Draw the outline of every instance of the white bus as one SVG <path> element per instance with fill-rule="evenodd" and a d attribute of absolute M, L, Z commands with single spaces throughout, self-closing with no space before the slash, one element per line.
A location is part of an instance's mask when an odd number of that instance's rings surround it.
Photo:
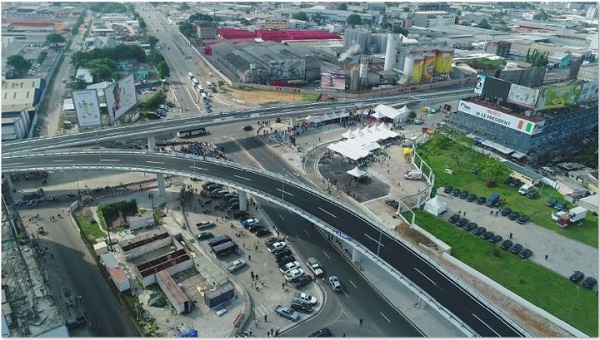
<path fill-rule="evenodd" d="M 189 80 L 191 80 L 195 78 L 194 75 L 190 72 L 187 73 Z"/>
<path fill-rule="evenodd" d="M 203 93 L 205 91 L 203 87 L 202 86 L 198 84 L 196 87 L 199 93 Z"/>
<path fill-rule="evenodd" d="M 202 98 L 205 102 L 206 101 L 209 99 L 207 95 L 205 94 L 207 93 L 201 93 Z"/>
<path fill-rule="evenodd" d="M 195 87 L 199 86 L 199 82 L 195 77 L 194 79 L 193 77 L 192 82 L 194 86 Z"/>

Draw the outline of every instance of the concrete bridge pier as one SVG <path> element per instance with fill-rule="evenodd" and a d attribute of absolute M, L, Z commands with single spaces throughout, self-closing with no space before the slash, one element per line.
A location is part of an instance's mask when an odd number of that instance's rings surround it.
<path fill-rule="evenodd" d="M 151 151 L 155 150 L 156 146 L 155 136 L 148 136 L 147 139 L 148 150 Z"/>
<path fill-rule="evenodd" d="M 352 247 L 352 259 L 351 257 L 352 263 L 356 264 L 360 263 L 361 258 L 361 254 L 360 251 L 358 251 L 356 247 Z"/>
<path fill-rule="evenodd" d="M 163 196 L 166 194 L 165 185 L 164 175 L 162 174 L 157 174 L 157 181 L 159 193 L 159 196 Z"/>
<path fill-rule="evenodd" d="M 239 210 L 242 211 L 248 211 L 248 202 L 247 193 L 246 191 L 238 190 L 239 196 Z"/>

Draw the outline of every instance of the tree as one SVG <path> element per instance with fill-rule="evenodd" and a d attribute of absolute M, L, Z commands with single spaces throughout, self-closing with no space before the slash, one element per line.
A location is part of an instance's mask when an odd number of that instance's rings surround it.
<path fill-rule="evenodd" d="M 292 15 L 292 19 L 304 21 L 309 21 L 308 15 L 304 12 L 298 12 L 293 14 Z"/>
<path fill-rule="evenodd" d="M 179 6 L 179 11 L 186 11 L 190 9 L 191 7 L 186 3 L 184 3 Z"/>
<path fill-rule="evenodd" d="M 550 19 L 550 15 L 549 15 L 542 9 L 540 12 L 540 13 L 535 14 L 533 17 L 534 20 L 542 21 L 546 21 Z"/>
<path fill-rule="evenodd" d="M 382 24 L 381 28 L 384 30 L 388 30 L 388 31 L 392 29 L 392 24 L 388 22 L 386 22 Z"/>
<path fill-rule="evenodd" d="M 64 37 L 60 34 L 56 33 L 52 33 L 47 35 L 46 40 L 56 48 L 57 45 L 65 42 L 66 41 Z"/>
<path fill-rule="evenodd" d="M 401 34 L 405 36 L 407 36 L 409 32 L 405 29 L 398 25 L 394 25 L 392 29 L 392 32 L 397 34 Z"/>
<path fill-rule="evenodd" d="M 142 30 L 146 30 L 147 26 L 147 25 L 143 19 L 141 17 L 138 21 L 139 27 Z"/>
<path fill-rule="evenodd" d="M 25 59 L 23 56 L 19 55 L 12 55 L 7 58 L 6 64 L 11 66 L 15 68 L 15 69 L 21 76 L 25 75 L 30 68 L 31 66 L 31 62 Z"/>
<path fill-rule="evenodd" d="M 357 14 L 351 14 L 347 19 L 347 24 L 351 26 L 353 28 L 357 25 L 361 25 L 362 21 L 361 17 Z"/>
<path fill-rule="evenodd" d="M 74 83 L 72 83 L 72 86 L 73 90 L 79 90 L 86 89 L 87 84 L 84 78 L 80 77 L 81 78 L 76 78 Z"/>
<path fill-rule="evenodd" d="M 338 6 L 338 10 L 344 10 L 344 11 L 348 9 L 348 5 L 345 3 L 340 3 Z"/>
<path fill-rule="evenodd" d="M 157 72 L 160 79 L 164 79 L 166 77 L 170 76 L 170 70 L 168 64 L 164 61 L 160 61 L 156 66 Z"/>
<path fill-rule="evenodd" d="M 113 72 L 109 66 L 101 64 L 94 68 L 90 69 L 90 73 L 92 76 L 94 80 L 94 82 L 99 82 L 107 80 L 113 78 Z"/>
<path fill-rule="evenodd" d="M 476 27 L 486 29 L 491 29 L 491 27 L 487 20 L 486 19 L 482 19 Z"/>
<path fill-rule="evenodd" d="M 498 159 L 487 155 L 479 162 L 479 169 L 480 173 L 491 181 L 495 181 L 499 178 L 505 177 L 509 175 L 511 171 Z"/>
<path fill-rule="evenodd" d="M 154 49 L 157 44 L 159 41 L 159 39 L 154 36 L 147 36 L 146 40 L 149 45 L 150 43 L 151 49 Z"/>

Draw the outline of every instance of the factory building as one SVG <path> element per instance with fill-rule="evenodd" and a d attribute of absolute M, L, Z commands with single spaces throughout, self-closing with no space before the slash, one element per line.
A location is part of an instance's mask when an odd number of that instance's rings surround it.
<path fill-rule="evenodd" d="M 211 22 L 200 22 L 193 24 L 196 28 L 196 32 L 198 37 L 203 40 L 210 39 L 215 39 L 217 34 L 217 29 L 213 23 Z"/>
<path fill-rule="evenodd" d="M 40 98 L 43 91 L 46 86 L 46 80 L 39 78 L 28 78 L 26 79 L 14 79 L 2 81 L 1 113 L 2 121 L 2 140 L 26 139 L 32 134 L 32 127 L 37 118 L 37 110 Z"/>
<path fill-rule="evenodd" d="M 426 27 L 424 28 L 435 27 L 442 27 L 447 26 L 454 25 L 455 21 L 455 15 L 444 11 L 415 11 L 413 18 L 413 26 Z"/>

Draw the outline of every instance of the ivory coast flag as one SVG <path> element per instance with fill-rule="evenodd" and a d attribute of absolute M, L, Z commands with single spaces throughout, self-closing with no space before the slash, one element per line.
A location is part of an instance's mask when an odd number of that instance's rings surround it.
<path fill-rule="evenodd" d="M 524 130 L 529 133 L 532 131 L 533 127 L 534 124 L 531 122 L 526 122 L 522 120 L 519 120 L 518 126 L 517 126 L 519 130 L 523 130 L 524 125 L 525 127 L 525 129 Z"/>

